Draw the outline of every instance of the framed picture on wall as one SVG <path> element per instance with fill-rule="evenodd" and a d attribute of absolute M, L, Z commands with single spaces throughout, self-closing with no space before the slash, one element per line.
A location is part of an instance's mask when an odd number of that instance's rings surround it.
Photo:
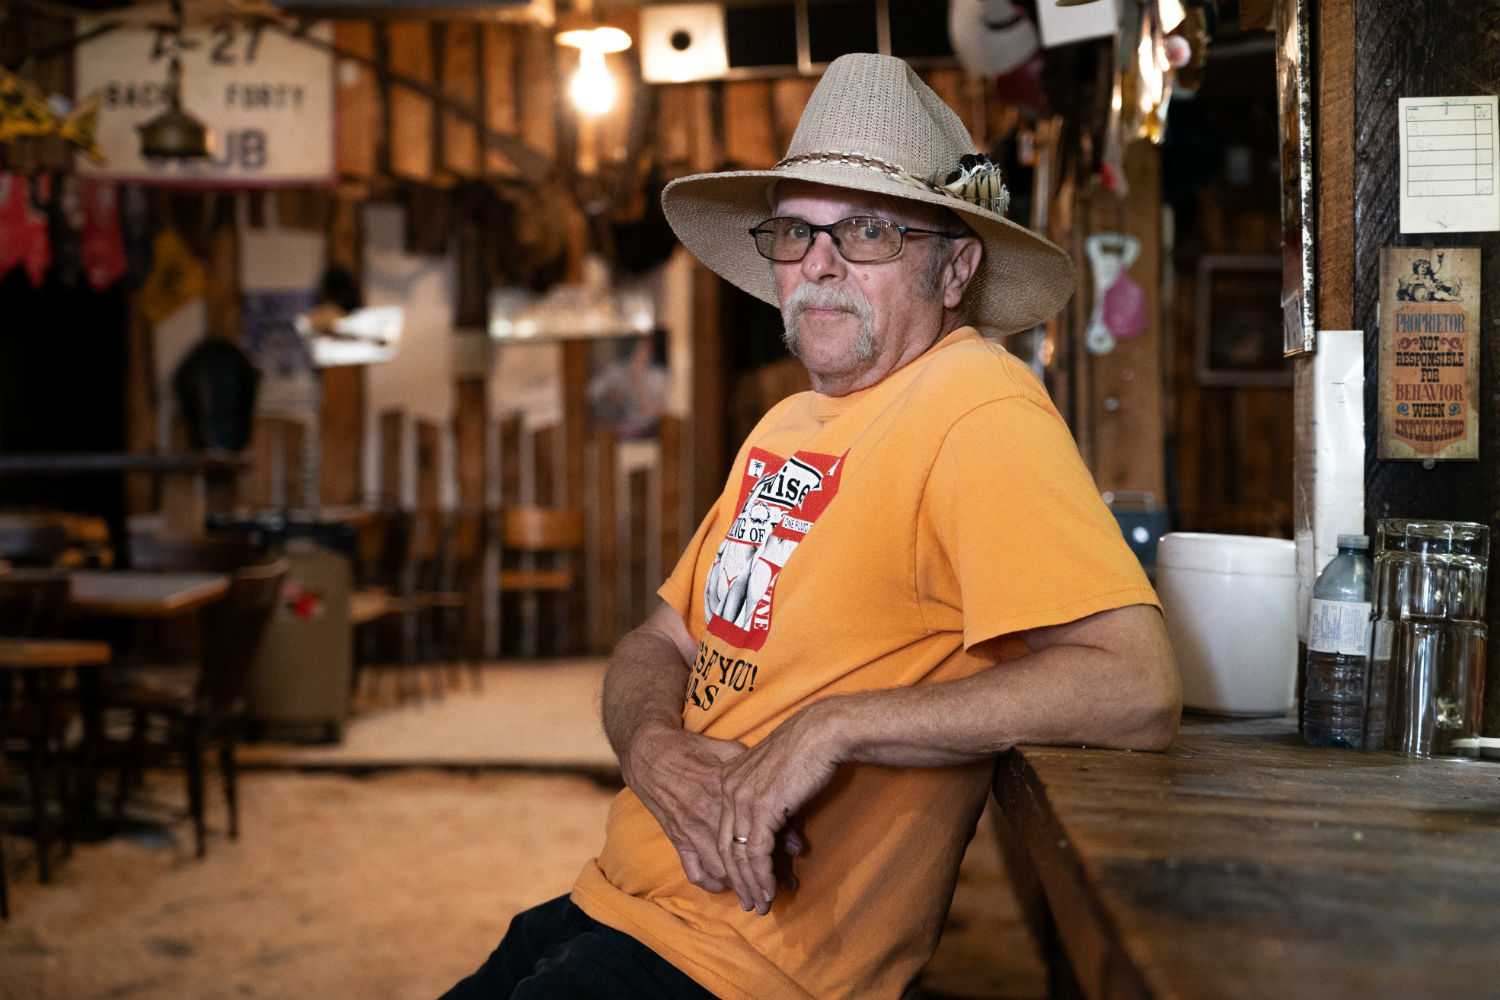
<path fill-rule="evenodd" d="M 1206 386 L 1290 386 L 1293 366 L 1284 354 L 1284 318 L 1282 306 L 1282 258 L 1273 254 L 1256 255 L 1206 255 L 1199 260 L 1195 285 L 1195 370 L 1199 383 Z"/>

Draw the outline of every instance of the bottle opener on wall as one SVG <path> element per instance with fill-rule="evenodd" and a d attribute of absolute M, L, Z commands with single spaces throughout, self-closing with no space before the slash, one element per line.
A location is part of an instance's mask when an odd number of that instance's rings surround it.
<path fill-rule="evenodd" d="M 1094 278 L 1093 312 L 1085 335 L 1085 346 L 1094 354 L 1104 355 L 1113 350 L 1117 340 L 1136 337 L 1145 329 L 1148 320 L 1144 292 L 1130 276 L 1129 269 L 1139 254 L 1139 241 L 1132 236 L 1115 233 L 1097 233 L 1086 238 L 1085 248 Z"/>

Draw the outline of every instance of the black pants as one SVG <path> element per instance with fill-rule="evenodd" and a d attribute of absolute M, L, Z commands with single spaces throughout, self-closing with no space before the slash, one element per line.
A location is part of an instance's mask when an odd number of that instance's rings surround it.
<path fill-rule="evenodd" d="M 590 918 L 565 895 L 517 915 L 497 948 L 477 971 L 454 986 L 439 1000 L 701 1000 L 715 1000 L 712 994 L 634 938 Z"/>

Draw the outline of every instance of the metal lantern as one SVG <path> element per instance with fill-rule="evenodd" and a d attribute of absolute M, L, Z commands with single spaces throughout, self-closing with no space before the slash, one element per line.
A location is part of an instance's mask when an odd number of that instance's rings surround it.
<path fill-rule="evenodd" d="M 137 127 L 141 135 L 141 152 L 143 156 L 180 159 L 205 157 L 211 154 L 212 139 L 209 127 L 181 107 L 181 68 L 180 64 L 181 32 L 183 20 L 180 0 L 172 0 L 174 19 L 170 42 L 171 47 L 166 88 L 168 107 L 163 113 Z"/>

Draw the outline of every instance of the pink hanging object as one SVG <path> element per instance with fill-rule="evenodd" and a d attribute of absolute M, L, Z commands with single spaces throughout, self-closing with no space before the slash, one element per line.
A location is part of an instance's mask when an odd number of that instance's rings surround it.
<path fill-rule="evenodd" d="M 128 261 L 121 231 L 116 187 L 112 182 L 97 178 L 84 178 L 81 182 L 83 209 L 83 221 L 80 252 L 82 265 L 90 285 L 94 290 L 101 292 L 115 283 L 127 271 Z"/>
<path fill-rule="evenodd" d="M 36 180 L 36 201 L 31 198 L 31 180 L 24 175 L 16 173 L 0 173 L 0 277 L 19 264 L 24 267 L 33 285 L 40 288 L 51 263 L 51 252 L 47 214 L 43 207 L 50 196 L 51 178 L 45 174 Z"/>
<path fill-rule="evenodd" d="M 1085 250 L 1090 263 L 1094 281 L 1093 311 L 1085 335 L 1085 347 L 1094 354 L 1108 354 L 1119 340 L 1139 335 L 1148 323 L 1144 293 L 1127 272 L 1139 253 L 1139 241 L 1130 235 L 1114 233 L 1095 233 L 1085 239 Z"/>
<path fill-rule="evenodd" d="M 1119 276 L 1104 293 L 1102 316 L 1104 324 L 1116 339 L 1128 339 L 1140 335 L 1148 324 L 1148 318 L 1144 291 L 1132 279 L 1127 271 L 1122 270 Z"/>

